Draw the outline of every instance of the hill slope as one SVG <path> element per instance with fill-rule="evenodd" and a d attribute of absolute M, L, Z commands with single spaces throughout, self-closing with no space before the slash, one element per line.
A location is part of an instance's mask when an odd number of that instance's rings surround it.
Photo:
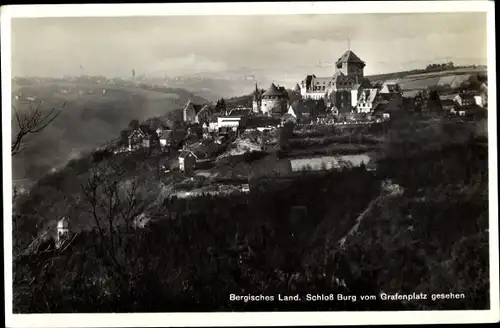
<path fill-rule="evenodd" d="M 163 115 L 170 111 L 181 108 L 190 100 L 200 103 L 207 101 L 183 89 L 163 89 L 147 90 L 136 87 L 123 87 L 85 83 L 56 82 L 58 83 L 46 83 L 28 86 L 13 86 L 17 96 L 21 92 L 20 100 L 27 96 L 36 97 L 35 104 L 31 105 L 25 101 L 13 99 L 13 105 L 20 111 L 26 111 L 31 106 L 35 108 L 39 106 L 43 110 L 48 110 L 52 108 L 59 108 L 66 102 L 63 112 L 44 131 L 30 140 L 29 147 L 24 152 L 13 158 L 13 179 L 38 179 L 53 167 L 59 167 L 82 152 L 95 148 L 110 140 L 117 138 L 121 130 L 127 127 L 130 121 L 134 119 L 143 120 L 149 117 Z M 16 124 L 13 120 L 13 131 Z M 82 90 L 82 95 L 77 93 Z"/>

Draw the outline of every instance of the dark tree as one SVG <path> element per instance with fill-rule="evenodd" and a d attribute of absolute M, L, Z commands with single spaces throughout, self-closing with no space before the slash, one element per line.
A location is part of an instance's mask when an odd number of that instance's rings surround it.
<path fill-rule="evenodd" d="M 27 114 L 18 112 L 14 106 L 13 109 L 16 118 L 17 124 L 17 131 L 15 136 L 11 144 L 11 155 L 13 156 L 19 153 L 25 149 L 24 144 L 25 144 L 25 140 L 28 135 L 40 133 L 42 131 L 52 122 L 56 119 L 56 117 L 60 114 L 61 110 L 55 110 L 54 108 L 45 114 L 42 111 L 39 107 Z M 65 106 L 66 102 L 62 104 L 61 109 Z"/>

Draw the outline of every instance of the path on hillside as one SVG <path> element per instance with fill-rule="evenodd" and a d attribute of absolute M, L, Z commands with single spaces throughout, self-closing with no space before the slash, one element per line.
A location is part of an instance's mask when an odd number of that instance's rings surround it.
<path fill-rule="evenodd" d="M 354 226 L 337 242 L 338 247 L 342 250 L 345 248 L 345 244 L 347 240 L 347 238 L 353 235 L 358 232 L 360 225 L 362 221 L 377 205 L 381 203 L 386 199 L 395 196 L 402 195 L 404 191 L 399 185 L 393 184 L 389 181 L 387 182 L 382 182 L 383 194 L 372 200 L 363 212 L 356 218 Z"/>

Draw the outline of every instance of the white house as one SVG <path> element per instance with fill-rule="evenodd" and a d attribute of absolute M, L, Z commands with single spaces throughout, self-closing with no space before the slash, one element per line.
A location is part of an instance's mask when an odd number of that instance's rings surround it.
<path fill-rule="evenodd" d="M 376 103 L 378 92 L 379 91 L 375 88 L 369 88 L 371 89 L 366 89 L 361 91 L 358 99 L 356 108 L 358 113 L 367 113 L 372 112 L 375 107 L 376 107 L 377 101 Z"/>
<path fill-rule="evenodd" d="M 382 86 L 379 92 L 382 96 L 386 97 L 401 96 L 402 94 L 402 90 L 398 83 L 394 81 L 386 81 Z"/>
<path fill-rule="evenodd" d="M 62 219 L 58 221 L 57 225 L 56 244 L 56 248 L 60 248 L 63 242 L 68 238 L 70 234 L 69 227 L 69 221 L 64 216 Z"/>
<path fill-rule="evenodd" d="M 454 100 L 461 106 L 468 106 L 476 104 L 476 100 L 474 96 L 472 94 L 468 93 L 461 93 L 457 95 Z"/>
<path fill-rule="evenodd" d="M 483 98 L 480 96 L 474 96 L 475 101 L 476 105 L 480 106 L 478 107 L 483 107 Z"/>
<path fill-rule="evenodd" d="M 195 166 L 198 159 L 197 155 L 192 151 L 188 150 L 185 150 L 180 153 L 178 160 L 179 160 L 179 170 L 188 174 L 192 172 L 193 171 Z"/>
<path fill-rule="evenodd" d="M 229 129 L 233 131 L 237 131 L 238 127 L 242 126 L 244 116 L 242 115 L 232 115 L 230 116 L 226 116 L 218 117 L 217 120 L 217 128 L 220 129 Z"/>

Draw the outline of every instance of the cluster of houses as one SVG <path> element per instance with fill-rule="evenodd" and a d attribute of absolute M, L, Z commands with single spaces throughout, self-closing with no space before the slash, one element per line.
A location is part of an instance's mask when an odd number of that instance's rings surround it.
<path fill-rule="evenodd" d="M 186 146 L 185 142 L 191 135 L 195 135 L 197 140 L 201 139 L 216 145 L 222 145 L 239 135 L 244 130 L 250 128 L 248 122 L 254 117 L 280 118 L 282 126 L 288 120 L 297 121 L 302 118 L 312 116 L 310 106 L 306 105 L 308 100 L 322 101 L 330 117 L 347 117 L 356 114 L 366 114 L 367 117 L 385 120 L 390 119 L 392 113 L 403 110 L 408 111 L 431 112 L 437 109 L 464 116 L 468 108 L 472 106 L 487 107 L 487 85 L 483 84 L 479 92 L 462 91 L 452 96 L 440 97 L 437 92 L 428 88 L 412 90 L 403 90 L 397 81 L 387 81 L 375 87 L 364 75 L 365 62 L 358 57 L 352 50 L 348 50 L 336 61 L 334 74 L 330 77 L 317 77 L 313 74 L 308 75 L 291 90 L 287 90 L 282 86 L 272 83 L 267 90 L 260 90 L 256 84 L 252 97 L 252 108 L 239 107 L 227 109 L 215 104 L 198 105 L 189 100 L 182 111 L 182 127 L 174 130 L 161 126 L 154 127 L 137 124 L 122 136 L 122 144 L 126 144 L 126 150 L 130 151 L 138 148 L 169 147 L 180 149 L 179 157 L 179 170 L 190 173 L 197 162 L 207 157 L 194 147 Z M 277 126 L 258 126 L 259 132 Z M 318 123 L 328 123 L 325 118 L 317 117 Z"/>
<path fill-rule="evenodd" d="M 351 50 L 347 50 L 336 62 L 334 76 L 326 77 L 317 77 L 313 74 L 307 76 L 294 87 L 293 92 L 300 93 L 302 99 L 324 100 L 330 113 L 337 115 L 352 113 L 378 113 L 386 117 L 396 110 L 404 109 L 408 111 L 418 111 L 425 112 L 430 110 L 433 106 L 433 102 L 440 104 L 437 106 L 454 113 L 462 115 L 473 106 L 487 107 L 487 86 L 484 82 L 479 92 L 463 91 L 453 95 L 451 99 L 442 98 L 438 101 L 430 87 L 410 90 L 403 90 L 397 81 L 386 81 L 378 87 L 374 87 L 370 81 L 364 77 L 364 70 L 366 63 L 362 60 Z"/>

